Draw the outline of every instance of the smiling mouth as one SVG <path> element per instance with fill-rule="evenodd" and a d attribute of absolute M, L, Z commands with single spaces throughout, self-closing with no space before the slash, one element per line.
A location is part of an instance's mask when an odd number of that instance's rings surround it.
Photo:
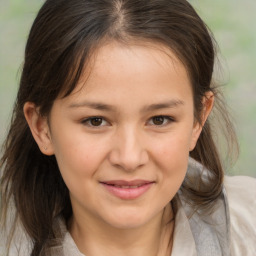
<path fill-rule="evenodd" d="M 135 199 L 141 196 L 149 190 L 155 182 L 142 180 L 125 181 L 121 180 L 113 180 L 115 181 L 110 181 L 100 182 L 106 189 L 110 194 L 121 199 L 128 200 Z"/>
<path fill-rule="evenodd" d="M 113 185 L 115 184 L 111 185 L 113 184 L 107 184 L 115 187 L 117 187 L 125 189 L 131 189 L 140 187 L 144 185 L 145 184 L 139 185 L 130 186 L 126 185 Z"/>

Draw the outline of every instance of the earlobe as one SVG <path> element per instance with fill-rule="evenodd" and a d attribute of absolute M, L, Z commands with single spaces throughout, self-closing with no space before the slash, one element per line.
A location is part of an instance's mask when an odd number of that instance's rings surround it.
<path fill-rule="evenodd" d="M 214 103 L 214 93 L 211 91 L 207 91 L 209 92 L 206 92 L 204 97 L 203 98 L 202 102 L 203 108 L 201 114 L 201 118 L 200 122 L 196 121 L 194 125 L 192 137 L 189 150 L 192 151 L 195 147 L 199 137 L 202 131 L 204 125 L 208 117 L 212 110 Z"/>
<path fill-rule="evenodd" d="M 39 110 L 34 103 L 30 102 L 26 102 L 23 109 L 25 117 L 31 131 L 32 135 L 34 138 L 39 148 L 43 154 L 48 155 L 52 155 L 54 154 L 53 147 L 50 135 L 50 132 L 47 120 L 47 118 L 42 116 L 39 112 Z"/>

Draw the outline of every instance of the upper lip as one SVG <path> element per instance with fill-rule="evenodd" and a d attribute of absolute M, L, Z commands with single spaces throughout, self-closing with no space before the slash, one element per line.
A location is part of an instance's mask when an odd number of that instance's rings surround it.
<path fill-rule="evenodd" d="M 136 179 L 138 180 L 125 181 L 127 180 L 114 180 L 102 181 L 101 183 L 108 185 L 125 186 L 138 186 L 145 185 L 150 183 L 154 183 L 154 181 L 144 180 Z"/>

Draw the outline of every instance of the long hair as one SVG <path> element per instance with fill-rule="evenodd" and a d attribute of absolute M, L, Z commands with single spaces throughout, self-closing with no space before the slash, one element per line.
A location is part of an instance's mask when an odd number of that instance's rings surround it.
<path fill-rule="evenodd" d="M 27 41 L 24 64 L 20 81 L 20 85 L 14 109 L 9 132 L 3 147 L 3 154 L 0 165 L 1 169 L 1 186 L 2 222 L 6 223 L 8 205 L 13 201 L 16 211 L 16 216 L 21 222 L 33 244 L 32 256 L 45 255 L 45 248 L 49 247 L 49 241 L 56 236 L 53 229 L 55 217 L 62 215 L 67 221 L 72 214 L 69 192 L 60 174 L 55 156 L 46 156 L 42 154 L 33 138 L 23 113 L 23 107 L 26 102 L 34 102 L 39 109 L 42 116 L 48 116 L 55 99 L 61 95 L 65 97 L 69 95 L 75 87 L 92 54 L 102 45 L 108 41 L 114 40 L 128 44 L 132 41 L 156 42 L 162 44 L 172 50 L 183 64 L 187 70 L 193 90 L 195 119 L 200 122 L 200 115 L 202 108 L 202 98 L 208 90 L 215 93 L 215 105 L 220 107 L 220 113 L 225 122 L 224 128 L 229 136 L 228 142 L 235 141 L 235 135 L 225 107 L 218 99 L 219 92 L 212 79 L 214 64 L 216 56 L 214 39 L 205 24 L 186 0 L 58 0 L 46 0 L 39 12 L 33 24 Z M 220 196 L 222 190 L 223 176 L 223 166 L 214 139 L 211 117 L 204 126 L 196 146 L 190 156 L 198 161 L 210 171 L 211 182 L 204 184 L 203 178 L 196 181 L 187 175 L 181 188 L 189 202 L 196 207 L 208 206 Z"/>

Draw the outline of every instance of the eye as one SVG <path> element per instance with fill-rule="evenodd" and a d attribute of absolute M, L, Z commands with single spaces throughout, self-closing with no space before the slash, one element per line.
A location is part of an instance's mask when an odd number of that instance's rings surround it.
<path fill-rule="evenodd" d="M 100 117 L 92 117 L 88 118 L 82 121 L 82 124 L 84 124 L 88 126 L 95 127 L 105 126 L 109 124 L 108 123 L 104 118 Z"/>
<path fill-rule="evenodd" d="M 151 125 L 159 126 L 163 126 L 169 124 L 169 123 L 174 121 L 174 119 L 172 117 L 168 116 L 155 116 L 151 118 L 148 123 Z"/>

